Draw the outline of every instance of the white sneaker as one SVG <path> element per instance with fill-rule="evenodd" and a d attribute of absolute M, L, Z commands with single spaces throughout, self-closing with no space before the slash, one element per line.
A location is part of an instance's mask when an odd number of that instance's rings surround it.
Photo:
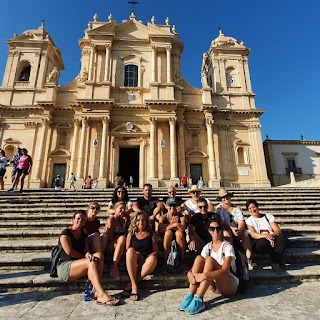
<path fill-rule="evenodd" d="M 252 259 L 248 259 L 248 268 L 250 271 L 255 270 L 253 269 L 257 267 L 257 264 L 253 262 L 252 263 Z"/>

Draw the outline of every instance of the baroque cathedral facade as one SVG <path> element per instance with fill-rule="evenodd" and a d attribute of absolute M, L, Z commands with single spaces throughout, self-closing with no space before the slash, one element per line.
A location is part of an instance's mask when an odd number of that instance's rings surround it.
<path fill-rule="evenodd" d="M 248 57 L 250 50 L 241 42 L 220 32 L 217 38 L 212 41 L 208 51 L 203 54 L 201 73 L 202 88 L 198 89 L 188 84 L 181 74 L 181 58 L 183 47 L 175 28 L 167 17 L 165 24 L 157 24 L 154 17 L 146 24 L 138 20 L 133 12 L 128 19 L 118 24 L 110 14 L 107 22 L 100 22 L 96 14 L 79 41 L 81 52 L 81 68 L 76 79 L 65 85 L 58 85 L 60 71 L 64 69 L 62 55 L 43 24 L 37 29 L 26 31 L 7 41 L 9 52 L 0 93 L 0 145 L 11 159 L 19 146 L 26 147 L 33 159 L 33 168 L 26 182 L 30 188 L 51 187 L 54 176 L 58 173 L 67 181 L 71 173 L 75 174 L 79 185 L 88 175 L 98 179 L 100 188 L 110 187 L 117 173 L 121 172 L 127 182 L 132 175 L 134 186 L 141 186 L 148 181 L 155 187 L 179 184 L 179 179 L 186 173 L 195 184 L 202 175 L 208 187 L 269 187 L 262 144 L 259 119 L 264 110 L 256 108 L 250 80 Z"/>

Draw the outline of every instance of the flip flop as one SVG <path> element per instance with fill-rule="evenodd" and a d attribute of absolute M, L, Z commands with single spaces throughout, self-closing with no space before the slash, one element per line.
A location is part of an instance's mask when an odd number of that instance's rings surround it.
<path fill-rule="evenodd" d="M 120 293 L 120 296 L 123 298 L 129 298 L 131 295 L 131 290 L 125 289 Z"/>
<path fill-rule="evenodd" d="M 112 298 L 114 299 L 110 299 L 103 301 L 102 302 L 97 300 L 96 303 L 100 305 L 112 306 L 116 306 L 120 305 L 120 300 L 118 299 Z"/>
<path fill-rule="evenodd" d="M 135 301 L 139 301 L 140 299 L 140 297 L 138 293 L 131 293 L 130 296 L 130 300 Z"/>

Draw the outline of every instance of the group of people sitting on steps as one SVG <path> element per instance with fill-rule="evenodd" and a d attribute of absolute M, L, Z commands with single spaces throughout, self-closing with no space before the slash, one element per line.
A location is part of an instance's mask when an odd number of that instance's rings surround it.
<path fill-rule="evenodd" d="M 152 185 L 144 184 L 142 196 L 131 202 L 126 187 L 117 186 L 107 209 L 108 218 L 102 232 L 100 232 L 100 222 L 97 216 L 100 210 L 99 202 L 91 202 L 86 210 L 79 210 L 74 213 L 71 227 L 63 230 L 60 239 L 62 250 L 57 269 L 58 277 L 65 281 L 71 281 L 87 276 L 93 284 L 92 299 L 96 299 L 98 304 L 118 305 L 121 300 L 108 294 L 102 287 L 102 274 L 109 271 L 112 280 L 120 280 L 119 264 L 124 256 L 130 280 L 119 296 L 136 301 L 140 300 L 138 282 L 155 270 L 162 254 L 158 252 L 163 251 L 163 262 L 165 266 L 172 257 L 173 244 L 178 252 L 178 272 L 186 272 L 189 283 L 189 292 L 178 307 L 190 315 L 200 312 L 205 308 L 203 297 L 209 287 L 217 290 L 224 296 L 232 296 L 238 292 L 239 280 L 236 270 L 236 250 L 242 251 L 247 259 L 249 270 L 255 267 L 252 258 L 252 252 L 270 255 L 272 260 L 271 267 L 276 273 L 282 273 L 287 269 L 282 259 L 286 244 L 286 239 L 272 214 L 261 214 L 256 200 L 248 200 L 245 205 L 251 217 L 245 219 L 241 208 L 231 203 L 232 193 L 223 188 L 219 190 L 216 207 L 209 199 L 200 196 L 202 191 L 195 184 L 187 191 L 191 198 L 186 201 L 176 195 L 175 187 L 168 187 L 168 196 L 160 200 L 152 195 Z M 186 250 L 196 252 L 196 257 L 191 268 L 185 263 Z M 112 262 L 105 264 L 105 257 L 112 257 Z"/>

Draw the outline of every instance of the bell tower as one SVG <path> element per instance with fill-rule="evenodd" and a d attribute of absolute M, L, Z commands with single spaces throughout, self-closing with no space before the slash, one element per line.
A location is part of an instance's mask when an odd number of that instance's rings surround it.
<path fill-rule="evenodd" d="M 51 83 L 57 85 L 59 77 L 59 72 L 64 69 L 61 52 L 55 45 L 49 34 L 45 30 L 44 22 L 42 21 L 41 25 L 38 29 L 25 31 L 20 35 L 15 34 L 13 38 L 7 41 L 9 52 L 1 90 L 3 92 L 1 102 L 4 105 L 33 105 L 37 100 L 41 100 L 41 96 L 35 97 L 38 91 L 46 88 L 46 83 Z M 22 103 L 18 97 L 21 96 L 21 92 L 26 93 Z"/>

